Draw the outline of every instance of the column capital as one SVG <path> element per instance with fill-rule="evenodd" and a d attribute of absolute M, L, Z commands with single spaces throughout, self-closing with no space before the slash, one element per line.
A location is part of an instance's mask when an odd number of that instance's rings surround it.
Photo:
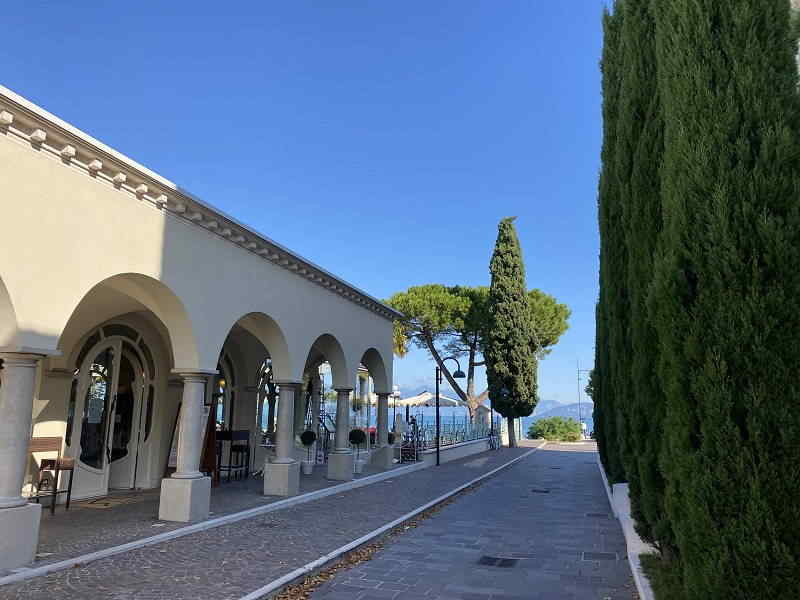
<path fill-rule="evenodd" d="M 279 380 L 277 379 L 273 381 L 275 384 L 280 385 L 288 386 L 293 385 L 302 385 L 302 381 L 293 380 L 287 379 L 281 379 Z"/>
<path fill-rule="evenodd" d="M 387 397 L 391 395 L 391 392 L 375 392 L 376 395 L 380 397 L 383 396 Z"/>
<path fill-rule="evenodd" d="M 4 368 L 13 366 L 18 367 L 36 367 L 39 361 L 45 357 L 44 355 L 27 353 L 4 352 L 0 352 L 0 361 L 2 359 Z"/>
<path fill-rule="evenodd" d="M 195 380 L 205 380 L 209 377 L 218 375 L 218 370 L 191 369 L 177 368 L 171 371 L 172 374 L 179 375 L 184 381 Z"/>
<path fill-rule="evenodd" d="M 350 387 L 339 387 L 337 388 L 333 388 L 339 393 L 348 393 L 352 392 L 354 388 Z"/>
<path fill-rule="evenodd" d="M 36 348 L 24 346 L 0 346 L 0 355 L 5 354 L 14 354 L 35 355 L 39 357 L 58 357 L 62 355 L 61 351 L 57 349 Z"/>

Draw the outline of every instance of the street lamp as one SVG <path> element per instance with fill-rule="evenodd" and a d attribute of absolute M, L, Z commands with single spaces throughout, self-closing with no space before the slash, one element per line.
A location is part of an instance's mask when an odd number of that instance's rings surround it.
<path fill-rule="evenodd" d="M 435 370 L 436 390 L 435 402 L 436 414 L 436 465 L 440 466 L 440 386 L 442 375 L 441 368 L 437 365 Z M 456 358 L 451 356 L 441 360 L 441 364 L 448 360 L 456 361 L 457 369 L 452 375 L 453 378 L 458 379 L 467 378 L 463 371 L 461 371 L 459 362 Z"/>
<path fill-rule="evenodd" d="M 584 426 L 582 414 L 581 399 L 581 373 L 591 373 L 591 369 L 581 369 L 580 366 L 579 359 L 577 363 L 578 403 L 579 418 L 579 422 L 581 429 L 581 437 L 584 438 L 583 430 Z"/>
<path fill-rule="evenodd" d="M 397 434 L 396 419 L 396 403 L 400 395 L 400 389 L 398 385 L 394 385 L 393 388 L 392 399 L 393 397 L 393 428 L 395 435 Z"/>

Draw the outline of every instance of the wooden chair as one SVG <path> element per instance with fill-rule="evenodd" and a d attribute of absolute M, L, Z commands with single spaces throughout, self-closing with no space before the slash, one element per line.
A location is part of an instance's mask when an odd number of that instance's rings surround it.
<path fill-rule="evenodd" d="M 56 452 L 56 458 L 42 458 L 39 464 L 36 486 L 36 494 L 32 497 L 38 504 L 42 497 L 51 497 L 50 514 L 54 514 L 58 494 L 66 494 L 65 510 L 69 510 L 74 473 L 75 462 L 74 458 L 61 456 L 62 438 L 58 437 L 35 437 L 30 440 L 29 453 L 40 452 Z M 69 482 L 66 490 L 58 490 L 60 473 L 69 471 Z M 42 492 L 42 484 L 44 476 L 47 472 L 51 472 L 53 479 L 47 485 L 51 488 L 46 491 Z"/>

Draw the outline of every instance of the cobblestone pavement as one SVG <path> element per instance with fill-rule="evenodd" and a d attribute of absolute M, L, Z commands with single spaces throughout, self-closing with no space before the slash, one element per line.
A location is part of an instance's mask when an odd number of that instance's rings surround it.
<path fill-rule="evenodd" d="M 55 562 L 183 527 L 184 523 L 165 522 L 158 519 L 159 489 L 142 491 L 114 493 L 110 496 L 96 501 L 73 502 L 69 511 L 58 505 L 55 515 L 50 514 L 49 509 L 43 510 L 40 528 L 38 556 L 35 566 Z M 216 517 L 279 501 L 281 497 L 263 495 L 263 480 L 251 478 L 247 480 L 224 482 L 218 487 L 212 489 L 210 519 Z M 323 489 L 341 483 L 324 479 L 325 468 L 317 468 L 312 476 L 301 476 L 301 494 Z M 380 471 L 367 464 L 363 473 L 355 478 L 367 477 Z M 101 508 L 108 503 L 113 505 L 109 508 Z"/>
<path fill-rule="evenodd" d="M 635 595 L 621 527 L 612 515 L 597 466 L 593 443 L 577 445 L 550 445 L 492 478 L 472 492 L 464 495 L 413 529 L 392 539 L 368 561 L 339 573 L 312 594 L 312 600 L 402 600 L 408 599 L 443 600 L 535 600 L 632 599 Z"/>
<path fill-rule="evenodd" d="M 328 497 L 96 561 L 82 566 L 0 588 L 0 599 L 71 599 L 108 598 L 116 600 L 185 599 L 236 599 L 297 568 L 373 530 L 454 488 L 526 452 L 528 447 L 487 452 Z"/>

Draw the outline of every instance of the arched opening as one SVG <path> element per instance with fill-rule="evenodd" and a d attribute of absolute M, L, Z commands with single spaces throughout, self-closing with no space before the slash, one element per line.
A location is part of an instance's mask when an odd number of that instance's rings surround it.
<path fill-rule="evenodd" d="M 313 452 L 316 457 L 316 462 L 325 462 L 335 446 L 335 436 L 337 429 L 350 431 L 351 421 L 352 393 L 348 392 L 346 404 L 340 410 L 337 390 L 353 390 L 353 379 L 350 373 L 346 356 L 341 345 L 334 335 L 326 333 L 316 339 L 307 352 L 300 393 L 295 395 L 294 420 L 293 428 L 296 436 L 308 429 L 315 432 L 317 439 Z"/>
<path fill-rule="evenodd" d="M 114 275 L 95 285 L 86 293 L 73 311 L 60 336 L 58 346 L 66 355 L 81 336 L 90 328 L 121 314 L 140 312 L 148 312 L 155 316 L 159 326 L 166 335 L 170 349 L 172 367 L 177 368 L 195 368 L 199 367 L 197 347 L 193 327 L 182 301 L 163 283 L 150 277 L 134 273 Z"/>
<path fill-rule="evenodd" d="M 268 451 L 274 444 L 275 419 L 277 402 L 277 379 L 287 379 L 291 369 L 288 347 L 284 334 L 275 320 L 263 313 L 250 313 L 236 321 L 229 331 L 220 349 L 217 367 L 218 373 L 211 383 L 211 406 L 206 432 L 206 441 L 201 467 L 218 482 L 226 481 L 258 469 Z M 243 474 L 238 466 L 247 463 Z"/>
<path fill-rule="evenodd" d="M 374 348 L 370 348 L 362 354 L 357 379 L 358 385 L 356 390 L 357 404 L 357 425 L 364 429 L 367 434 L 367 443 L 368 449 L 377 442 L 378 409 L 377 394 L 387 392 L 389 385 L 384 362 L 379 352 Z"/>
<path fill-rule="evenodd" d="M 51 358 L 46 362 L 33 415 L 33 437 L 59 436 L 62 440 L 64 455 L 75 458 L 73 499 L 103 496 L 111 489 L 153 488 L 158 485 L 168 465 L 170 444 L 174 442 L 180 389 L 169 385 L 169 375 L 176 362 L 195 365 L 197 356 L 192 329 L 182 303 L 163 283 L 139 274 L 124 274 L 109 278 L 93 286 L 77 304 L 57 338 L 61 356 Z"/>
<path fill-rule="evenodd" d="M 166 413 L 165 390 L 167 363 L 162 342 L 140 317 L 129 313 L 93 329 L 85 336 L 69 358 L 69 368 L 61 376 L 46 374 L 45 378 L 53 378 L 43 389 L 51 389 L 67 373 L 71 374 L 67 398 L 64 434 L 65 453 L 76 459 L 75 486 L 75 498 L 101 496 L 111 489 L 147 488 L 156 484 L 160 471 L 153 473 L 153 465 L 159 462 L 161 446 L 153 433 L 157 411 Z M 39 414 L 34 429 L 52 427 L 60 404 L 54 401 L 51 407 Z M 166 428 L 158 428 L 162 434 Z"/>

